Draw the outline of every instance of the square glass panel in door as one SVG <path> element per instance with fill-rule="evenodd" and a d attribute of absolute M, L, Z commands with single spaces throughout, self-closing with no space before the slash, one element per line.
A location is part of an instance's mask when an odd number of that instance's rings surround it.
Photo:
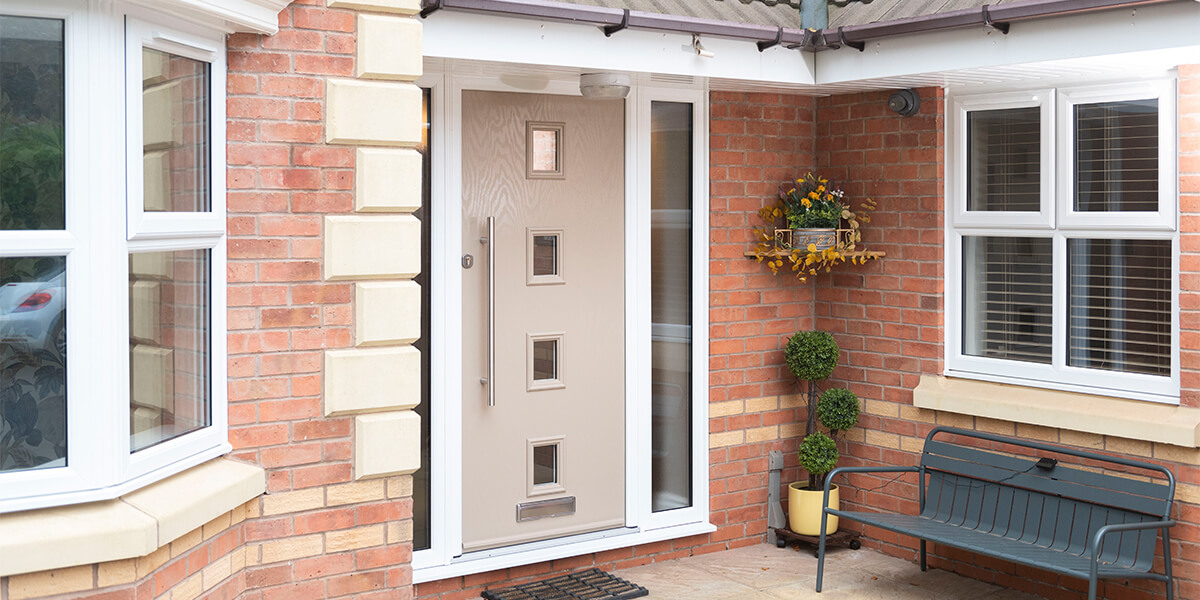
<path fill-rule="evenodd" d="M 545 276 L 558 275 L 557 256 L 557 247 L 558 235 L 535 235 L 533 239 L 533 273 L 534 277 Z"/>
<path fill-rule="evenodd" d="M 65 228 L 65 96 L 64 63 L 64 24 L 63 20 L 10 16 L 0 16 L 0 119 L 0 230 L 60 230 Z"/>
<path fill-rule="evenodd" d="M 142 128 L 143 132 L 143 210 L 149 212 L 206 212 L 211 210 L 210 131 L 210 67 L 208 63 L 148 48 L 142 50 L 143 68 Z"/>
<path fill-rule="evenodd" d="M 553 484 L 558 482 L 558 477 L 557 472 L 558 468 L 557 453 L 558 446 L 554 444 L 538 446 L 533 447 L 533 483 L 535 486 L 540 485 Z"/>
<path fill-rule="evenodd" d="M 565 123 L 529 122 L 526 125 L 526 177 L 530 179 L 564 179 L 563 150 L 565 146 L 563 142 Z"/>
<path fill-rule="evenodd" d="M 556 285 L 565 283 L 564 272 L 565 233 L 563 229 L 537 228 L 531 228 L 526 231 L 527 238 L 526 247 L 526 283 L 531 286 L 544 285 Z"/>
<path fill-rule="evenodd" d="M 4 370 L 0 384 L 0 472 L 61 466 L 66 466 L 67 434 L 65 257 L 0 257 L 0 369 Z"/>
<path fill-rule="evenodd" d="M 210 338 L 212 334 L 210 307 L 210 250 L 186 250 L 130 254 L 129 262 L 130 366 L 130 451 L 137 451 L 202 428 L 211 424 Z"/>

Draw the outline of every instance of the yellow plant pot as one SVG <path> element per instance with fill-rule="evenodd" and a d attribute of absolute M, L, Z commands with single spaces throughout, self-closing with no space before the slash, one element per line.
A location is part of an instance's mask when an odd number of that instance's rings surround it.
<path fill-rule="evenodd" d="M 803 535 L 815 536 L 820 534 L 821 515 L 823 504 L 823 490 L 809 490 L 805 481 L 789 484 L 789 527 L 793 532 Z M 829 507 L 839 509 L 839 487 L 835 485 L 830 490 Z M 826 535 L 834 533 L 838 530 L 838 517 L 830 515 L 827 520 Z"/>

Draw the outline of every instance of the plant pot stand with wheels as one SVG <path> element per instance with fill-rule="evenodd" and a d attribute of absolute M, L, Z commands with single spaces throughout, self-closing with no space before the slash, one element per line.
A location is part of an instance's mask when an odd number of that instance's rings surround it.
<path fill-rule="evenodd" d="M 780 548 L 786 547 L 789 541 L 805 543 L 813 547 L 814 556 L 816 556 L 819 543 L 819 536 L 815 536 L 799 534 L 787 528 L 773 528 L 776 535 L 776 546 Z M 860 536 L 858 532 L 842 530 L 826 535 L 826 544 L 827 548 L 831 545 L 844 545 L 853 550 L 857 550 L 861 547 Z"/>

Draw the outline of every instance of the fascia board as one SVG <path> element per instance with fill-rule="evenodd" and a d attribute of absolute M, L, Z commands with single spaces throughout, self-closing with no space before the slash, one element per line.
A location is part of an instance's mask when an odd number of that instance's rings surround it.
<path fill-rule="evenodd" d="M 810 86 L 814 81 L 813 54 L 776 46 L 760 53 L 753 42 L 704 36 L 701 41 L 704 47 L 715 54 L 714 58 L 700 57 L 690 51 L 691 35 L 628 29 L 606 38 L 598 26 L 502 17 L 455 11 L 437 11 L 423 23 L 423 55 L 428 58 L 479 60 L 591 70 L 610 70 Z"/>
<path fill-rule="evenodd" d="M 147 7 L 230 32 L 243 32 L 272 35 L 278 32 L 278 15 L 292 0 L 128 0 L 133 4 Z"/>
<path fill-rule="evenodd" d="M 1195 3 L 1174 2 L 1140 7 L 1136 9 L 1106 11 L 1014 22 L 1008 35 L 984 26 L 869 40 L 864 53 L 848 48 L 816 53 L 817 85 L 845 83 L 922 74 L 1095 57 L 1150 50 L 1181 49 L 1181 62 L 1195 62 L 1199 53 L 1200 7 Z"/>

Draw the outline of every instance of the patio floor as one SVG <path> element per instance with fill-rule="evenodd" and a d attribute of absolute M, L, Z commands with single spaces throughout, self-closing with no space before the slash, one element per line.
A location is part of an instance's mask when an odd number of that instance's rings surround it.
<path fill-rule="evenodd" d="M 815 593 L 816 560 L 808 547 L 780 549 L 766 544 L 615 571 L 617 575 L 648 589 L 651 600 L 793 600 L 798 599 L 851 600 L 1040 600 L 1035 596 L 1010 590 L 935 569 L 922 573 L 917 565 L 870 550 L 831 549 L 826 560 L 823 593 Z"/>

